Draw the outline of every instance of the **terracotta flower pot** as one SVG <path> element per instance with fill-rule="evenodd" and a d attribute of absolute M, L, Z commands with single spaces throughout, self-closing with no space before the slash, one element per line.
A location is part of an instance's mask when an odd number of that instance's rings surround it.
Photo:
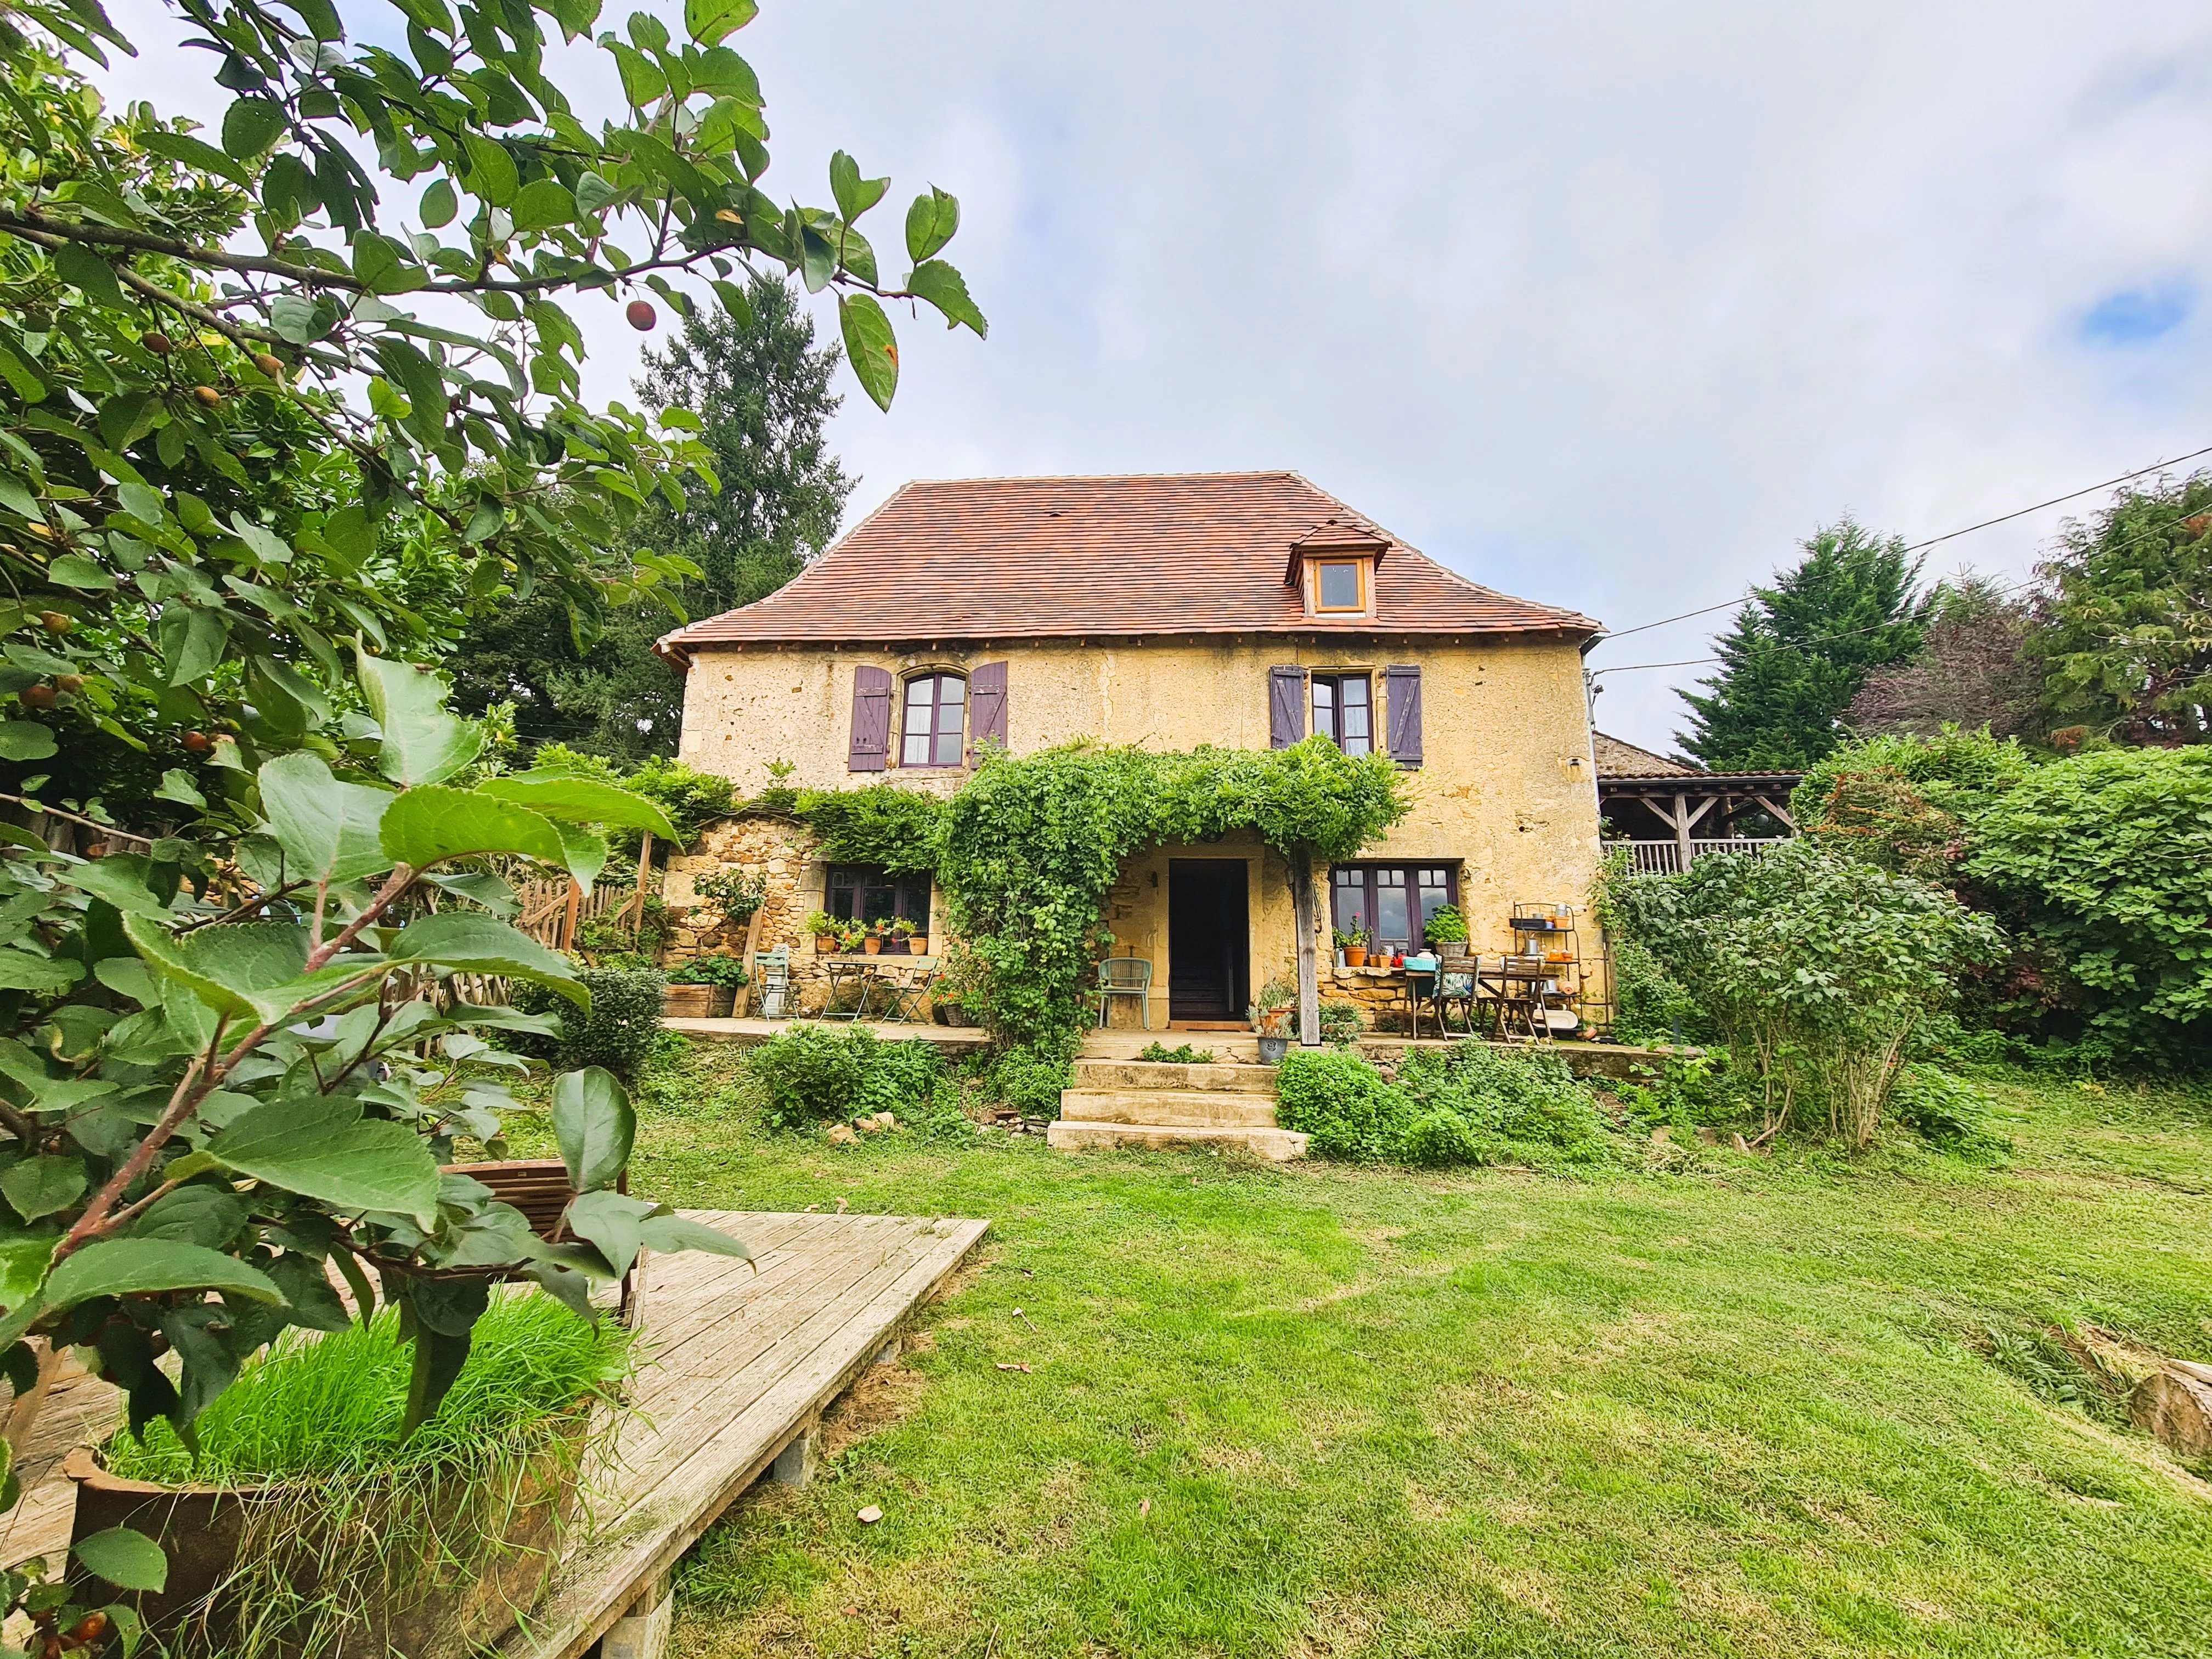
<path fill-rule="evenodd" d="M 925 956 L 928 954 L 928 936 L 918 933 L 911 937 L 908 942 L 911 954 L 918 956 Z"/>
<path fill-rule="evenodd" d="M 1347 967 L 1357 969 L 1366 965 L 1368 952 L 1364 947 L 1346 947 L 1344 955 Z"/>
<path fill-rule="evenodd" d="M 836 951 L 837 941 L 834 935 L 816 935 L 814 941 L 815 950 L 817 954 L 827 954 Z"/>
<path fill-rule="evenodd" d="M 870 956 L 875 956 L 882 953 L 885 941 L 878 936 L 871 935 L 863 941 L 864 953 Z"/>

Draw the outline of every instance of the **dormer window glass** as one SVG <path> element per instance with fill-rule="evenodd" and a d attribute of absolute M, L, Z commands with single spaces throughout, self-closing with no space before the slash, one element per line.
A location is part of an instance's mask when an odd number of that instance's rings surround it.
<path fill-rule="evenodd" d="M 1327 561 L 1316 564 L 1316 611 L 1322 612 L 1364 611 L 1365 561 Z"/>

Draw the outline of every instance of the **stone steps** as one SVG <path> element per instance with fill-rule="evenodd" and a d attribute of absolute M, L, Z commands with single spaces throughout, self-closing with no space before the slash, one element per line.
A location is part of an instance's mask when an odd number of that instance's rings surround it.
<path fill-rule="evenodd" d="M 1263 1095 L 1273 1097 L 1276 1068 L 1252 1064 L 1184 1065 L 1115 1059 L 1078 1058 L 1073 1066 L 1074 1087 L 1078 1090 L 1165 1090 Z"/>
<path fill-rule="evenodd" d="M 1200 1033 L 1193 1046 L 1212 1049 L 1217 1059 L 1209 1064 L 1144 1061 L 1134 1057 L 1143 1046 L 1158 1038 L 1151 1033 L 1094 1032 L 1073 1066 L 1073 1085 L 1062 1094 L 1060 1117 L 1048 1129 L 1048 1145 L 1067 1152 L 1118 1147 L 1235 1149 L 1269 1161 L 1287 1161 L 1304 1156 L 1308 1136 L 1277 1127 L 1274 1099 L 1275 1068 L 1257 1065 L 1254 1040 L 1228 1041 L 1234 1034 Z"/>
<path fill-rule="evenodd" d="M 1302 1133 L 1271 1127 L 1222 1127 L 1193 1125 L 1139 1124 L 1062 1121 L 1049 1125 L 1047 1139 L 1049 1146 L 1064 1151 L 1106 1150 L 1120 1147 L 1237 1149 L 1267 1161 L 1287 1162 L 1304 1157 L 1309 1137 Z"/>
<path fill-rule="evenodd" d="M 1164 1127 L 1276 1127 L 1275 1108 L 1272 1097 L 1249 1093 L 1218 1093 L 1186 1090 L 1091 1090 L 1078 1088 L 1062 1093 L 1061 1121 L 1158 1125 Z"/>

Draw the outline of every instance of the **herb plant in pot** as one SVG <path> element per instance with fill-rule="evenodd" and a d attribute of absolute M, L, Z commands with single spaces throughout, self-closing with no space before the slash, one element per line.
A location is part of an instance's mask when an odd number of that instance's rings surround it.
<path fill-rule="evenodd" d="M 1468 932 L 1463 915 L 1455 907 L 1448 904 L 1440 907 L 1429 917 L 1424 930 L 1426 942 L 1444 955 L 1464 955 L 1463 948 L 1468 939 Z"/>
<path fill-rule="evenodd" d="M 735 990 L 747 982 L 747 973 L 742 960 L 733 954 L 720 953 L 690 958 L 669 971 L 664 1007 L 668 1016 L 681 1018 L 728 1018 L 734 1006 Z"/>

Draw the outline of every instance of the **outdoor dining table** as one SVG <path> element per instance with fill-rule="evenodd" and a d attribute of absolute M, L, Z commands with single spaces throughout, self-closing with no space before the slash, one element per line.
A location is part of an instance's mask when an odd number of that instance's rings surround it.
<path fill-rule="evenodd" d="M 894 1018 L 909 1021 L 918 1018 L 918 1012 L 908 1006 L 934 975 L 936 957 L 838 953 L 821 957 L 827 981 L 827 994 L 821 1018 L 859 1021 L 866 1018 L 870 1002 L 880 996 L 884 1011 Z M 858 993 L 852 1008 L 841 1007 L 842 994 L 848 989 Z"/>

